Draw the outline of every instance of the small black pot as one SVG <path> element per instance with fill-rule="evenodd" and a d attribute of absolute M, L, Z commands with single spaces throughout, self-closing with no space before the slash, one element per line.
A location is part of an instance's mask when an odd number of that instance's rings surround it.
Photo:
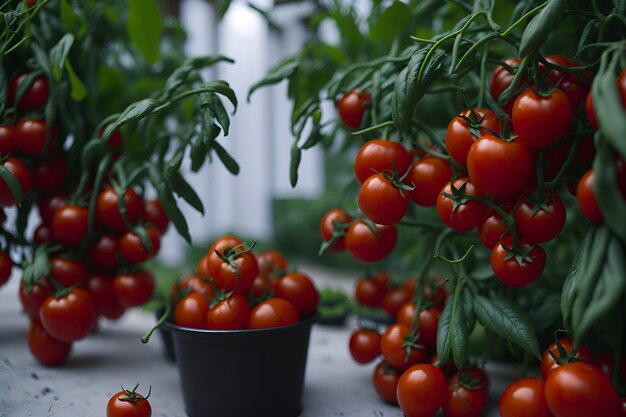
<path fill-rule="evenodd" d="M 177 326 L 170 322 L 164 323 L 164 329 L 171 331 L 180 375 L 186 412 L 191 417 L 247 417 L 251 416 L 294 417 L 301 413 L 304 379 L 311 327 L 319 317 L 315 316 L 297 324 L 269 329 L 223 331 L 201 330 Z"/>

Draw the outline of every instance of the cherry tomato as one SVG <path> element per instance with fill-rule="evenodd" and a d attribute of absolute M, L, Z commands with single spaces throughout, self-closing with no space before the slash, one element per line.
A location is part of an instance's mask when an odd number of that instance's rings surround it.
<path fill-rule="evenodd" d="M 515 74 L 509 71 L 506 67 L 499 65 L 494 70 L 490 82 L 490 91 L 493 97 L 498 100 L 503 91 L 511 85 Z M 516 88 L 516 92 L 508 102 L 503 105 L 505 113 L 510 117 L 512 113 L 513 106 L 515 99 L 519 93 L 519 83 Z M 504 62 L 509 66 L 515 69 L 521 64 L 521 58 L 507 58 Z"/>
<path fill-rule="evenodd" d="M 148 249 L 141 240 L 138 235 L 130 231 L 125 232 L 120 238 L 118 248 L 120 253 L 125 259 L 134 264 L 142 263 L 154 256 L 159 252 L 161 242 L 158 230 L 153 226 L 149 226 L 145 229 L 150 239 L 152 248 Z"/>
<path fill-rule="evenodd" d="M 523 191 L 533 174 L 532 157 L 526 146 L 517 140 L 509 141 L 502 140 L 490 135 L 485 135 L 479 139 L 471 146 L 467 158 L 467 165 L 471 183 L 484 193 L 495 196 L 501 196 L 518 195 Z"/>
<path fill-rule="evenodd" d="M 355 89 L 348 92 L 341 96 L 337 103 L 339 115 L 343 122 L 352 129 L 358 129 L 361 125 L 365 108 L 365 104 L 371 100 L 371 96 L 368 92 L 364 91 L 361 92 Z"/>
<path fill-rule="evenodd" d="M 43 364 L 49 366 L 61 365 L 69 355 L 72 345 L 70 342 L 62 341 L 55 338 L 46 332 L 46 331 L 38 320 L 31 320 L 30 328 L 28 334 L 28 345 L 31 352 L 36 359 Z"/>
<path fill-rule="evenodd" d="M 181 295 L 185 295 L 189 292 L 194 292 L 202 294 L 208 299 L 212 299 L 214 296 L 214 289 L 211 281 L 202 277 L 194 275 L 188 275 L 180 280 L 173 288 L 173 297 L 176 301 Z"/>
<path fill-rule="evenodd" d="M 586 79 L 588 76 L 588 71 L 577 72 L 575 73 L 562 72 L 556 69 L 551 69 L 548 74 L 549 79 L 556 84 L 558 83 L 557 88 L 565 93 L 569 100 L 574 110 L 577 110 L 585 99 L 590 89 L 589 83 Z M 550 55 L 545 57 L 548 62 L 564 67 L 580 67 L 584 65 L 567 57 L 560 55 Z"/>
<path fill-rule="evenodd" d="M 548 406 L 554 417 L 587 417 L 591 416 L 620 417 L 622 412 L 622 406 L 621 401 L 610 380 L 601 370 L 589 364 L 582 362 L 571 362 L 553 371 L 547 379 L 544 390 Z"/>
<path fill-rule="evenodd" d="M 58 157 L 60 158 L 46 161 L 39 161 L 36 165 L 32 176 L 33 180 L 33 186 L 45 195 L 56 193 L 65 183 L 68 170 L 67 163 L 64 157 Z"/>
<path fill-rule="evenodd" d="M 43 303 L 40 308 L 39 317 L 44 329 L 53 337 L 62 341 L 70 342 L 82 339 L 89 334 L 95 324 L 96 318 L 95 307 L 88 291 L 82 288 L 74 288 L 68 293 L 58 298 L 50 296 Z"/>
<path fill-rule="evenodd" d="M 554 359 L 553 355 L 558 358 L 560 355 L 557 342 L 554 342 L 544 351 L 541 362 L 541 371 L 544 378 L 548 378 L 551 373 L 562 365 Z M 586 346 L 581 345 L 576 353 L 574 357 L 582 361 L 593 364 L 593 354 Z M 573 344 L 571 340 L 562 338 L 559 341 L 565 351 L 569 354 L 573 351 Z"/>
<path fill-rule="evenodd" d="M 531 242 L 523 238 L 520 238 L 522 249 L 525 254 L 524 258 L 520 264 L 513 255 L 511 258 L 509 250 L 513 247 L 513 239 L 508 235 L 502 238 L 500 244 L 495 245 L 491 254 L 491 265 L 495 275 L 503 283 L 512 287 L 519 287 L 527 285 L 533 282 L 539 278 L 544 270 L 546 259 L 546 254 L 544 249 L 539 245 Z"/>
<path fill-rule="evenodd" d="M 43 223 L 47 225 L 51 225 L 55 211 L 60 208 L 66 205 L 67 200 L 70 196 L 66 193 L 59 193 L 53 196 L 49 196 L 41 200 L 38 205 L 38 210 L 41 217 Z"/>
<path fill-rule="evenodd" d="M 88 233 L 88 223 L 89 213 L 87 208 L 70 204 L 66 204 L 55 211 L 52 220 L 52 231 L 53 235 L 58 242 L 67 246 L 76 246 L 86 240 Z"/>
<path fill-rule="evenodd" d="M 596 223 L 603 223 L 604 221 L 603 215 L 596 197 L 594 181 L 595 183 L 595 177 L 593 169 L 589 169 L 583 176 L 578 183 L 576 190 L 576 195 L 579 209 L 584 216 Z"/>
<path fill-rule="evenodd" d="M 465 166 L 467 163 L 467 157 L 470 149 L 474 142 L 481 136 L 490 134 L 490 130 L 499 134 L 499 121 L 496 113 L 487 109 L 474 109 L 474 114 L 468 109 L 452 119 L 448 125 L 445 139 L 446 149 L 451 158 L 460 165 Z M 470 126 L 464 118 L 470 118 L 475 126 Z M 445 180 L 449 181 L 452 174 Z M 445 184 L 442 184 L 440 188 Z"/>
<path fill-rule="evenodd" d="M 0 125 L 0 156 L 4 156 L 9 155 L 16 151 L 17 147 L 15 131 L 12 127 L 4 125 Z"/>
<path fill-rule="evenodd" d="M 385 292 L 381 306 L 391 317 L 396 317 L 403 305 L 411 300 L 413 296 L 413 290 L 406 286 L 398 286 L 400 287 L 390 288 Z"/>
<path fill-rule="evenodd" d="M 122 231 L 127 230 L 126 226 L 119 208 L 119 202 L 115 191 L 111 186 L 100 192 L 97 200 L 96 209 L 96 213 L 101 223 L 107 227 L 115 230 Z M 126 217 L 130 225 L 136 224 L 141 217 L 144 211 L 141 198 L 131 187 L 124 190 L 124 200 L 126 211 Z"/>
<path fill-rule="evenodd" d="M 11 173 L 17 180 L 21 186 L 22 196 L 26 196 L 31 187 L 32 177 L 28 169 L 21 160 L 13 157 L 9 157 L 3 162 L 3 167 Z M 17 202 L 4 179 L 0 178 L 0 206 L 7 207 L 15 205 Z"/>
<path fill-rule="evenodd" d="M 49 127 L 49 134 L 48 145 L 46 149 L 46 140 L 48 127 L 45 120 L 27 118 L 20 121 L 17 125 L 15 130 L 17 141 L 17 146 L 19 151 L 24 154 L 31 157 L 40 157 L 44 155 L 44 151 L 49 154 L 54 150 L 57 135 L 54 127 Z"/>
<path fill-rule="evenodd" d="M 45 106 L 48 100 L 49 92 L 48 80 L 42 75 L 35 78 L 25 91 L 16 106 L 22 111 L 30 109 L 37 109 Z M 8 103 L 13 104 L 18 89 L 21 83 L 25 81 L 29 74 L 26 72 L 19 74 L 11 80 L 8 95 Z M 28 3 L 33 3 L 33 1 L 29 0 Z"/>
<path fill-rule="evenodd" d="M 13 263 L 9 255 L 5 252 L 0 252 L 0 286 L 1 286 L 8 282 L 8 281 L 11 276 L 13 265 Z"/>
<path fill-rule="evenodd" d="M 431 350 L 435 350 L 436 344 L 437 330 L 440 316 L 442 312 L 442 307 L 430 307 L 420 311 L 418 316 L 419 328 L 419 343 Z M 415 313 L 415 304 L 410 301 L 403 304 L 396 316 L 397 321 L 410 327 L 412 323 Z"/>
<path fill-rule="evenodd" d="M 205 276 L 214 278 L 218 276 L 223 260 L 215 253 L 216 251 L 223 254 L 227 248 L 233 249 L 233 248 L 238 247 L 237 252 L 241 252 L 244 250 L 241 246 L 244 242 L 236 236 L 226 235 L 217 239 L 212 245 L 206 255 L 205 265 L 198 265 L 198 272 Z M 203 270 L 201 272 L 201 266 Z"/>
<path fill-rule="evenodd" d="M 45 224 L 40 224 L 35 230 L 33 234 L 33 240 L 35 244 L 40 245 L 52 241 L 53 238 L 51 228 Z"/>
<path fill-rule="evenodd" d="M 259 272 L 258 263 L 254 254 L 249 252 L 239 254 L 240 256 L 234 261 L 237 267 L 237 272 L 228 262 L 222 261 L 218 274 L 213 277 L 217 286 L 226 291 L 236 290 L 239 294 L 247 294 Z"/>
<path fill-rule="evenodd" d="M 374 139 L 365 143 L 361 148 L 355 158 L 354 165 L 354 172 L 356 177 L 360 184 L 363 184 L 367 178 L 379 172 L 396 170 L 401 177 L 407 170 L 411 162 L 409 154 L 401 144 L 387 140 L 379 139 Z"/>
<path fill-rule="evenodd" d="M 254 280 L 252 284 L 251 292 L 255 299 L 266 298 L 271 294 L 272 290 L 272 283 L 268 277 L 264 275 L 258 275 Z"/>
<path fill-rule="evenodd" d="M 200 329 L 207 329 L 207 314 L 209 307 L 209 301 L 203 294 L 192 292 L 181 299 L 176 305 L 174 312 L 174 323 L 179 326 Z"/>
<path fill-rule="evenodd" d="M 262 302 L 255 307 L 251 312 L 248 324 L 248 328 L 253 329 L 269 328 L 285 326 L 298 323 L 300 319 L 296 308 L 289 301 L 279 298 L 273 298 Z"/>
<path fill-rule="evenodd" d="M 128 308 L 142 305 L 148 301 L 152 295 L 154 288 L 154 279 L 150 273 L 143 270 L 131 273 L 125 273 L 115 276 L 113 282 L 116 295 L 122 306 Z"/>
<path fill-rule="evenodd" d="M 343 225 L 348 225 L 351 221 L 350 216 L 341 209 L 335 208 L 326 213 L 322 219 L 320 225 L 320 230 L 321 236 L 324 241 L 328 241 L 331 239 L 334 228 L 334 224 Z M 333 251 L 341 251 L 345 250 L 345 237 L 342 236 L 336 240 L 329 250 Z"/>
<path fill-rule="evenodd" d="M 513 107 L 513 123 L 515 130 L 519 136 L 518 140 L 530 148 L 544 148 L 558 141 L 568 132 L 573 118 L 573 111 L 567 95 L 560 90 L 555 90 L 548 96 L 539 96 L 528 88 L 517 98 Z"/>
<path fill-rule="evenodd" d="M 592 127 L 597 130 L 599 127 L 598 121 L 595 112 L 593 101 L 592 93 L 590 90 L 586 97 L 585 104 L 585 112 L 587 119 Z"/>
<path fill-rule="evenodd" d="M 161 235 L 165 234 L 169 226 L 169 219 L 160 201 L 155 199 L 144 201 L 143 206 L 143 218 L 146 223 L 149 223 L 155 226 Z"/>
<path fill-rule="evenodd" d="M 487 406 L 488 399 L 487 382 L 482 371 L 475 369 L 465 369 L 453 375 L 450 380 L 450 386 L 448 390 L 442 406 L 443 413 L 447 417 L 480 417 Z M 468 382 L 463 382 L 464 378 Z"/>
<path fill-rule="evenodd" d="M 214 330 L 237 330 L 247 328 L 251 310 L 249 304 L 242 295 L 234 294 L 226 299 L 221 301 L 209 309 L 206 315 L 206 321 L 209 329 Z"/>
<path fill-rule="evenodd" d="M 112 278 L 100 273 L 92 273 L 87 282 L 87 288 L 90 294 L 97 313 L 102 316 L 108 319 L 115 320 L 121 317 L 125 310 L 119 301 L 116 294 Z"/>
<path fill-rule="evenodd" d="M 405 371 L 400 378 L 397 389 L 397 397 L 399 405 L 406 417 L 433 417 L 441 407 L 447 394 L 448 384 L 444 375 L 440 369 L 430 364 L 416 364 Z"/>
<path fill-rule="evenodd" d="M 382 336 L 380 346 L 382 354 L 386 362 L 400 370 L 405 370 L 411 366 L 422 361 L 425 356 L 425 348 L 411 347 L 410 351 L 407 355 L 407 344 L 412 343 L 409 337 L 409 327 L 402 323 L 394 323 L 388 327 Z"/>
<path fill-rule="evenodd" d="M 380 361 L 376 366 L 372 377 L 373 385 L 379 396 L 385 401 L 394 404 L 398 404 L 396 393 L 398 384 L 401 374 L 402 373 L 383 361 Z"/>
<path fill-rule="evenodd" d="M 533 378 L 532 377 L 518 380 L 509 385 L 502 394 L 499 401 L 499 411 L 501 417 L 553 417 L 548 407 L 544 393 L 545 381 L 540 378 Z"/>
<path fill-rule="evenodd" d="M 380 342 L 381 344 L 381 334 L 374 330 L 364 329 L 356 329 L 351 335 L 349 342 L 349 350 L 352 357 L 358 364 L 366 364 L 371 362 L 377 358 L 381 353 Z"/>
<path fill-rule="evenodd" d="M 453 180 L 445 185 L 441 191 L 437 199 L 437 211 L 444 224 L 458 232 L 467 232 L 475 228 L 482 221 L 487 210 L 487 206 L 479 201 L 469 200 L 462 202 L 455 207 L 455 200 L 444 195 L 445 194 L 453 195 L 452 186 L 456 189 L 460 196 L 470 196 L 483 197 L 482 192 L 473 185 L 468 177 L 461 177 Z M 464 188 L 461 192 L 462 186 Z"/>
<path fill-rule="evenodd" d="M 26 286 L 23 277 L 20 282 L 19 297 L 23 308 L 30 317 L 35 320 L 39 320 L 39 310 L 44 301 L 49 297 L 50 293 L 51 284 L 46 276 L 41 276 L 38 283 L 30 288 Z"/>
<path fill-rule="evenodd" d="M 316 312 L 320 296 L 314 284 L 308 275 L 300 272 L 293 272 L 285 275 L 276 281 L 274 288 L 275 296 L 286 300 L 293 304 L 298 311 L 300 317 L 308 317 Z"/>
<path fill-rule="evenodd" d="M 256 256 L 259 267 L 259 274 L 269 278 L 278 278 L 279 274 L 283 275 L 288 266 L 288 262 L 284 254 L 276 250 L 268 250 L 260 253 Z"/>
<path fill-rule="evenodd" d="M 397 242 L 397 228 L 393 225 L 375 225 L 378 235 L 373 232 L 365 222 L 358 220 L 351 224 L 347 231 L 346 240 L 346 247 L 348 251 L 354 258 L 364 262 L 377 262 L 387 257 L 393 250 Z"/>
<path fill-rule="evenodd" d="M 107 412 L 106 417 L 151 417 L 152 413 L 152 409 L 148 399 L 135 391 L 123 390 L 113 395 L 107 404 Z"/>
<path fill-rule="evenodd" d="M 502 218 L 496 211 L 489 211 L 477 228 L 478 236 L 481 242 L 486 248 L 491 250 L 497 244 L 498 244 L 502 236 L 509 231 Z"/>
<path fill-rule="evenodd" d="M 108 234 L 104 234 L 97 239 L 90 247 L 88 252 L 90 261 L 97 267 L 106 270 L 114 271 L 119 269 L 121 265 L 118 256 L 118 246 L 119 240 L 116 236 Z"/>
<path fill-rule="evenodd" d="M 430 207 L 436 205 L 436 201 L 440 191 L 450 180 L 453 174 L 450 164 L 446 161 L 438 157 L 428 156 L 415 162 L 412 166 L 406 182 L 415 186 L 413 190 L 408 192 L 412 201 L 418 205 Z"/>
<path fill-rule="evenodd" d="M 61 256 L 55 256 L 50 259 L 50 272 L 53 278 L 63 287 L 69 287 L 76 284 L 85 285 L 88 279 L 88 272 L 87 268 L 83 262 L 73 259 Z"/>
<path fill-rule="evenodd" d="M 363 183 L 359 192 L 358 201 L 358 205 L 361 212 L 370 220 L 375 223 L 387 225 L 392 225 L 397 223 L 403 218 L 407 211 L 409 202 L 405 192 L 400 190 L 384 173 L 378 173 L 371 176 Z"/>
<path fill-rule="evenodd" d="M 527 196 L 520 201 L 516 207 L 515 213 L 516 227 L 521 234 L 532 241 L 539 243 L 547 242 L 555 238 L 559 235 L 565 224 L 566 216 L 566 211 L 561 199 L 556 193 L 549 191 L 547 194 L 547 201 L 538 204 L 532 200 L 532 198 Z"/>
<path fill-rule="evenodd" d="M 365 277 L 357 281 L 355 288 L 355 298 L 362 305 L 374 308 L 381 307 L 386 291 L 386 285 L 372 277 Z"/>

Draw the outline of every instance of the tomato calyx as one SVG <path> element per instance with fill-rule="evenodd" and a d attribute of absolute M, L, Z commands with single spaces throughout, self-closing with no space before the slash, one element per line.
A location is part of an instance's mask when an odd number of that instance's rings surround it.
<path fill-rule="evenodd" d="M 140 384 L 136 384 L 134 388 L 130 391 L 121 386 L 122 390 L 125 395 L 118 397 L 118 400 L 122 401 L 135 403 L 146 400 L 150 397 L 151 393 L 151 385 L 149 389 L 148 395 L 144 397 L 136 392 L 136 391 Z"/>
<path fill-rule="evenodd" d="M 408 199 L 405 190 L 409 192 L 415 190 L 415 185 L 412 181 L 411 184 L 407 184 L 404 182 L 408 175 L 410 174 L 411 168 L 407 169 L 407 170 L 401 177 L 397 170 L 394 166 L 394 170 L 384 170 L 380 172 L 387 181 L 397 188 L 401 196 L 405 199 Z M 392 165 L 396 165 L 393 163 L 392 161 Z"/>
<path fill-rule="evenodd" d="M 403 373 L 397 369 L 386 362 L 387 361 L 382 361 L 382 373 L 385 374 L 396 375 L 400 375 Z"/>
<path fill-rule="evenodd" d="M 452 200 L 453 204 L 452 210 L 453 212 L 460 206 L 468 202 L 473 199 L 477 199 L 464 193 L 467 186 L 468 182 L 464 182 L 458 189 L 451 180 L 450 186 L 452 194 L 445 192 L 444 191 L 443 196 Z"/>
<path fill-rule="evenodd" d="M 501 241 L 500 244 L 503 249 L 508 253 L 504 258 L 505 261 L 511 259 L 515 259 L 519 266 L 522 266 L 524 262 L 531 263 L 533 262 L 533 258 L 529 253 L 537 246 L 533 244 L 528 246 L 527 248 L 523 248 L 521 244 L 514 243 L 512 247 L 507 246 L 506 244 Z"/>
<path fill-rule="evenodd" d="M 467 123 L 467 128 L 470 132 L 475 138 L 479 138 L 485 134 L 481 131 L 484 130 L 498 137 L 500 136 L 500 132 L 496 132 L 491 129 L 487 127 L 482 125 L 483 122 L 490 113 L 485 113 L 481 115 L 475 111 L 473 107 L 469 106 L 471 118 L 463 113 L 457 115 Z"/>
<path fill-rule="evenodd" d="M 467 368 L 457 372 L 458 380 L 458 385 L 466 389 L 471 390 L 477 390 L 482 389 L 487 387 L 487 382 L 483 377 L 479 376 L 475 376 L 471 369 Z"/>
<path fill-rule="evenodd" d="M 578 348 L 576 345 L 569 353 L 566 349 L 557 336 L 555 342 L 556 340 L 556 347 L 558 351 L 558 355 L 554 353 L 549 349 L 548 352 L 552 358 L 558 365 L 562 366 L 567 364 L 571 362 L 579 362 L 583 359 L 577 356 L 578 352 Z M 557 330 L 557 335 L 559 332 Z"/>
<path fill-rule="evenodd" d="M 418 343 L 419 337 L 420 335 L 418 330 L 413 333 L 409 331 L 409 335 L 405 337 L 402 346 L 405 351 L 405 362 L 408 362 L 411 356 L 412 350 L 424 350 L 426 349 L 424 345 Z"/>
<path fill-rule="evenodd" d="M 222 253 L 215 249 L 215 254 L 223 261 L 228 263 L 233 269 L 235 275 L 239 278 L 239 269 L 235 261 L 245 254 L 251 252 L 255 245 L 256 245 L 256 241 L 254 241 L 248 245 L 245 243 L 243 243 L 233 247 L 226 247 Z"/>
<path fill-rule="evenodd" d="M 334 246 L 337 241 L 342 238 L 345 237 L 350 226 L 353 222 L 351 221 L 346 223 L 339 221 L 332 221 L 332 230 L 330 239 L 323 241 L 318 252 L 318 257 Z"/>

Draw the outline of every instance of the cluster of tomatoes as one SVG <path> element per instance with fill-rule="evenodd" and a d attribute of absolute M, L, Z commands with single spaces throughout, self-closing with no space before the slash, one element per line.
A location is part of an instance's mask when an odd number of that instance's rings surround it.
<path fill-rule="evenodd" d="M 167 231 L 169 221 L 159 200 L 145 200 L 131 185 L 123 185 L 113 175 L 107 176 L 103 190 L 95 190 L 89 186 L 79 189 L 79 182 L 68 165 L 69 151 L 57 137 L 57 128 L 47 125 L 41 114 L 48 100 L 48 80 L 42 75 L 19 73 L 9 83 L 7 108 L 14 110 L 0 128 L 0 152 L 3 168 L 12 175 L 20 186 L 23 200 L 36 204 L 41 220 L 32 237 L 33 259 L 23 259 L 19 265 L 28 272 L 29 266 L 36 271 L 21 280 L 19 295 L 24 311 L 32 318 L 28 339 L 30 350 L 39 361 L 47 365 L 55 365 L 63 362 L 69 354 L 72 343 L 85 337 L 93 330 L 99 317 L 118 320 L 126 309 L 144 304 L 152 295 L 154 280 L 151 274 L 142 267 L 143 263 L 159 252 L 161 235 Z M 12 244 L 25 245 L 7 236 L 7 244 L 0 256 L 0 283 L 6 282 L 11 274 L 13 263 L 10 250 Z M 4 175 L 0 180 L 0 207 L 13 207 L 18 202 Z M 112 152 L 118 152 L 122 142 L 121 133 L 115 132 L 107 142 Z M 97 193 L 94 215 L 91 220 L 87 202 L 93 193 Z"/>
<path fill-rule="evenodd" d="M 416 279 L 410 279 L 398 287 L 408 297 L 396 308 L 388 308 L 394 304 L 388 301 L 384 307 L 396 321 L 381 333 L 373 326 L 362 325 L 352 333 L 349 343 L 350 354 L 357 363 L 367 364 L 381 357 L 374 370 L 372 380 L 375 390 L 382 399 L 393 404 L 399 404 L 407 417 L 431 417 L 441 409 L 447 417 L 477 417 L 483 414 L 488 398 L 488 378 L 485 372 L 478 368 L 469 368 L 458 371 L 452 363 L 441 364 L 436 353 L 436 342 L 439 319 L 448 294 L 440 280 L 433 280 L 424 288 L 418 312 L 414 300 Z M 360 303 L 372 307 L 380 307 L 383 299 L 394 289 L 384 290 L 383 283 L 387 286 L 388 273 L 379 273 L 359 280 L 355 288 L 355 296 Z"/>
<path fill-rule="evenodd" d="M 301 272 L 292 272 L 288 270 L 288 261 L 280 251 L 270 250 L 255 255 L 237 236 L 227 235 L 219 238 L 213 243 L 208 252 L 197 264 L 197 275 L 190 275 L 177 282 L 172 289 L 172 297 L 175 304 L 173 320 L 176 325 L 190 328 L 216 330 L 233 330 L 271 328 L 294 324 L 315 314 L 320 296 L 310 277 Z"/>

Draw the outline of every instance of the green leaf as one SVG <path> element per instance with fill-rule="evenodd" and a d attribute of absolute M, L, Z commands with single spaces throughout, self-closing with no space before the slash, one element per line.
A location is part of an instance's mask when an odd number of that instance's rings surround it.
<path fill-rule="evenodd" d="M 516 344 L 537 358 L 541 359 L 541 353 L 539 348 L 539 344 L 533 324 L 527 315 L 513 302 L 505 298 L 495 295 L 488 298 L 482 295 L 477 295 L 474 301 L 474 308 L 476 316 L 485 327 L 507 340 Z"/>
<path fill-rule="evenodd" d="M 191 244 L 191 237 L 189 231 L 188 225 L 184 216 L 178 207 L 175 198 L 162 177 L 162 175 L 158 168 L 154 165 L 150 165 L 148 170 L 150 179 L 151 182 L 157 192 L 157 195 L 164 209 L 168 218 L 174 225 L 178 232 L 187 242 Z"/>
<path fill-rule="evenodd" d="M 599 129 L 603 136 L 617 151 L 623 159 L 626 159 L 626 142 L 624 139 L 626 136 L 626 112 L 623 107 L 617 87 L 617 77 L 614 69 L 614 65 L 610 65 L 609 68 L 598 73 L 593 82 L 592 87 L 592 95 L 595 112 L 599 125 Z M 609 195 L 608 192 L 604 195 Z"/>
<path fill-rule="evenodd" d="M 128 33 L 131 41 L 137 49 L 146 59 L 151 64 L 155 63 L 159 58 L 159 53 L 163 24 L 160 8 L 157 0 L 129 0 L 129 12 L 127 26 Z"/>
<path fill-rule="evenodd" d="M 590 228 L 578 249 L 573 263 L 572 264 L 561 291 L 561 313 L 563 317 L 563 321 L 565 328 L 571 329 L 572 325 L 572 316 L 573 302 L 576 298 L 579 278 L 584 272 L 586 268 L 589 254 L 590 254 L 596 229 Z"/>
<path fill-rule="evenodd" d="M 519 56 L 524 57 L 536 52 L 545 42 L 551 32 L 557 29 L 559 24 L 565 13 L 565 9 L 567 4 L 567 0 L 548 0 L 545 7 L 529 22 L 522 35 L 519 50 Z"/>
<path fill-rule="evenodd" d="M 536 326 L 537 331 L 541 332 L 549 329 L 557 323 L 561 317 L 561 293 L 552 293 L 543 299 L 540 305 L 533 308 L 530 313 Z"/>
<path fill-rule="evenodd" d="M 177 195 L 181 197 L 194 208 L 194 209 L 204 215 L 204 209 L 203 204 L 200 198 L 193 188 L 183 177 L 179 172 L 174 172 L 169 174 L 169 180 L 172 188 Z"/>
<path fill-rule="evenodd" d="M 216 120 L 221 127 L 224 133 L 224 136 L 228 136 L 229 132 L 230 124 L 230 120 L 227 112 L 222 102 L 218 96 L 214 93 L 210 93 L 206 95 L 205 104 L 212 110 Z"/>
<path fill-rule="evenodd" d="M 66 60 L 65 65 L 69 78 L 71 87 L 71 96 L 73 100 L 78 101 L 82 101 L 86 97 L 87 91 L 85 86 L 81 79 L 77 76 L 73 69 L 69 60 Z"/>
<path fill-rule="evenodd" d="M 76 13 L 73 8 L 67 0 L 60 0 L 60 16 L 64 27 L 68 32 L 75 33 L 78 38 L 82 38 L 87 30 L 87 24 L 85 20 L 78 15 Z"/>
<path fill-rule="evenodd" d="M 482 11 L 486 11 L 490 13 L 494 10 L 495 0 L 476 0 L 474 1 L 473 10 L 475 12 Z"/>
<path fill-rule="evenodd" d="M 218 8 L 217 6 L 218 14 L 218 18 L 220 19 L 224 17 L 230 6 L 232 0 L 217 0 Z"/>
<path fill-rule="evenodd" d="M 411 11 L 408 6 L 400 1 L 396 0 L 382 13 L 376 22 L 371 28 L 369 34 L 372 40 L 379 40 L 384 42 L 389 45 L 401 34 L 406 31 L 409 24 L 412 20 Z"/>
<path fill-rule="evenodd" d="M 18 204 L 21 202 L 24 197 L 22 187 L 18 180 L 4 165 L 0 165 L 0 178 L 6 185 Z"/>
<path fill-rule="evenodd" d="M 52 73 L 55 79 L 58 81 L 62 78 L 62 71 L 64 67 L 70 50 L 72 46 L 74 41 L 74 37 L 72 33 L 68 33 L 63 36 L 55 46 L 51 49 L 50 54 L 50 61 Z"/>
<path fill-rule="evenodd" d="M 102 135 L 103 139 L 106 140 L 110 137 L 113 132 L 121 126 L 141 119 L 152 113 L 160 104 L 156 99 L 149 98 L 141 100 L 130 105 L 121 113 L 115 121 L 107 125 Z"/>
<path fill-rule="evenodd" d="M 205 162 L 208 151 L 207 147 L 202 140 L 197 140 L 192 143 L 190 151 L 191 167 L 192 172 L 198 172 Z"/>
<path fill-rule="evenodd" d="M 295 72 L 300 64 L 300 57 L 291 57 L 282 61 L 268 71 L 264 78 L 251 86 L 248 92 L 247 99 L 249 101 L 252 94 L 258 89 L 264 86 L 276 84 L 283 80 L 291 77 Z"/>
<path fill-rule="evenodd" d="M 458 369 L 464 369 L 466 365 L 469 338 L 468 323 L 463 302 L 459 302 L 453 312 L 451 323 L 451 347 L 453 359 L 455 364 Z"/>
<path fill-rule="evenodd" d="M 596 190 L 602 190 L 602 192 L 596 193 L 596 197 L 600 206 L 604 219 L 605 224 L 610 228 L 612 232 L 619 236 L 622 241 L 626 243 L 626 215 L 626 201 L 617 183 L 617 174 L 614 161 L 614 157 L 609 145 L 606 141 L 601 140 L 597 142 L 597 152 L 593 167 L 595 177 L 594 180 L 594 186 Z"/>
<path fill-rule="evenodd" d="M 452 346 L 449 334 L 450 332 L 451 318 L 454 302 L 453 297 L 449 297 L 446 301 L 444 308 L 439 318 L 436 342 L 436 347 L 438 356 L 441 363 L 448 363 L 452 358 Z"/>
<path fill-rule="evenodd" d="M 212 149 L 214 150 L 221 161 L 228 170 L 234 175 L 238 175 L 240 170 L 239 166 L 235 159 L 228 153 L 224 147 L 216 141 L 213 141 L 211 145 Z"/>
<path fill-rule="evenodd" d="M 302 154 L 302 150 L 298 147 L 297 143 L 294 143 L 291 148 L 290 169 L 290 183 L 294 189 L 297 184 L 298 180 L 298 173 L 299 167 L 301 160 Z"/>
<path fill-rule="evenodd" d="M 232 63 L 235 61 L 230 58 L 220 55 L 212 55 L 208 56 L 203 56 L 187 58 L 184 63 L 175 70 L 172 73 L 167 79 L 165 86 L 166 97 L 169 97 L 173 95 L 183 86 L 190 82 L 190 78 L 194 78 L 198 79 L 200 69 L 206 68 L 220 62 L 227 62 Z"/>
<path fill-rule="evenodd" d="M 45 245 L 38 247 L 35 251 L 33 262 L 26 264 L 23 275 L 26 286 L 30 287 L 37 284 L 42 276 L 46 276 L 50 274 L 50 264 L 48 254 L 49 247 Z"/>

